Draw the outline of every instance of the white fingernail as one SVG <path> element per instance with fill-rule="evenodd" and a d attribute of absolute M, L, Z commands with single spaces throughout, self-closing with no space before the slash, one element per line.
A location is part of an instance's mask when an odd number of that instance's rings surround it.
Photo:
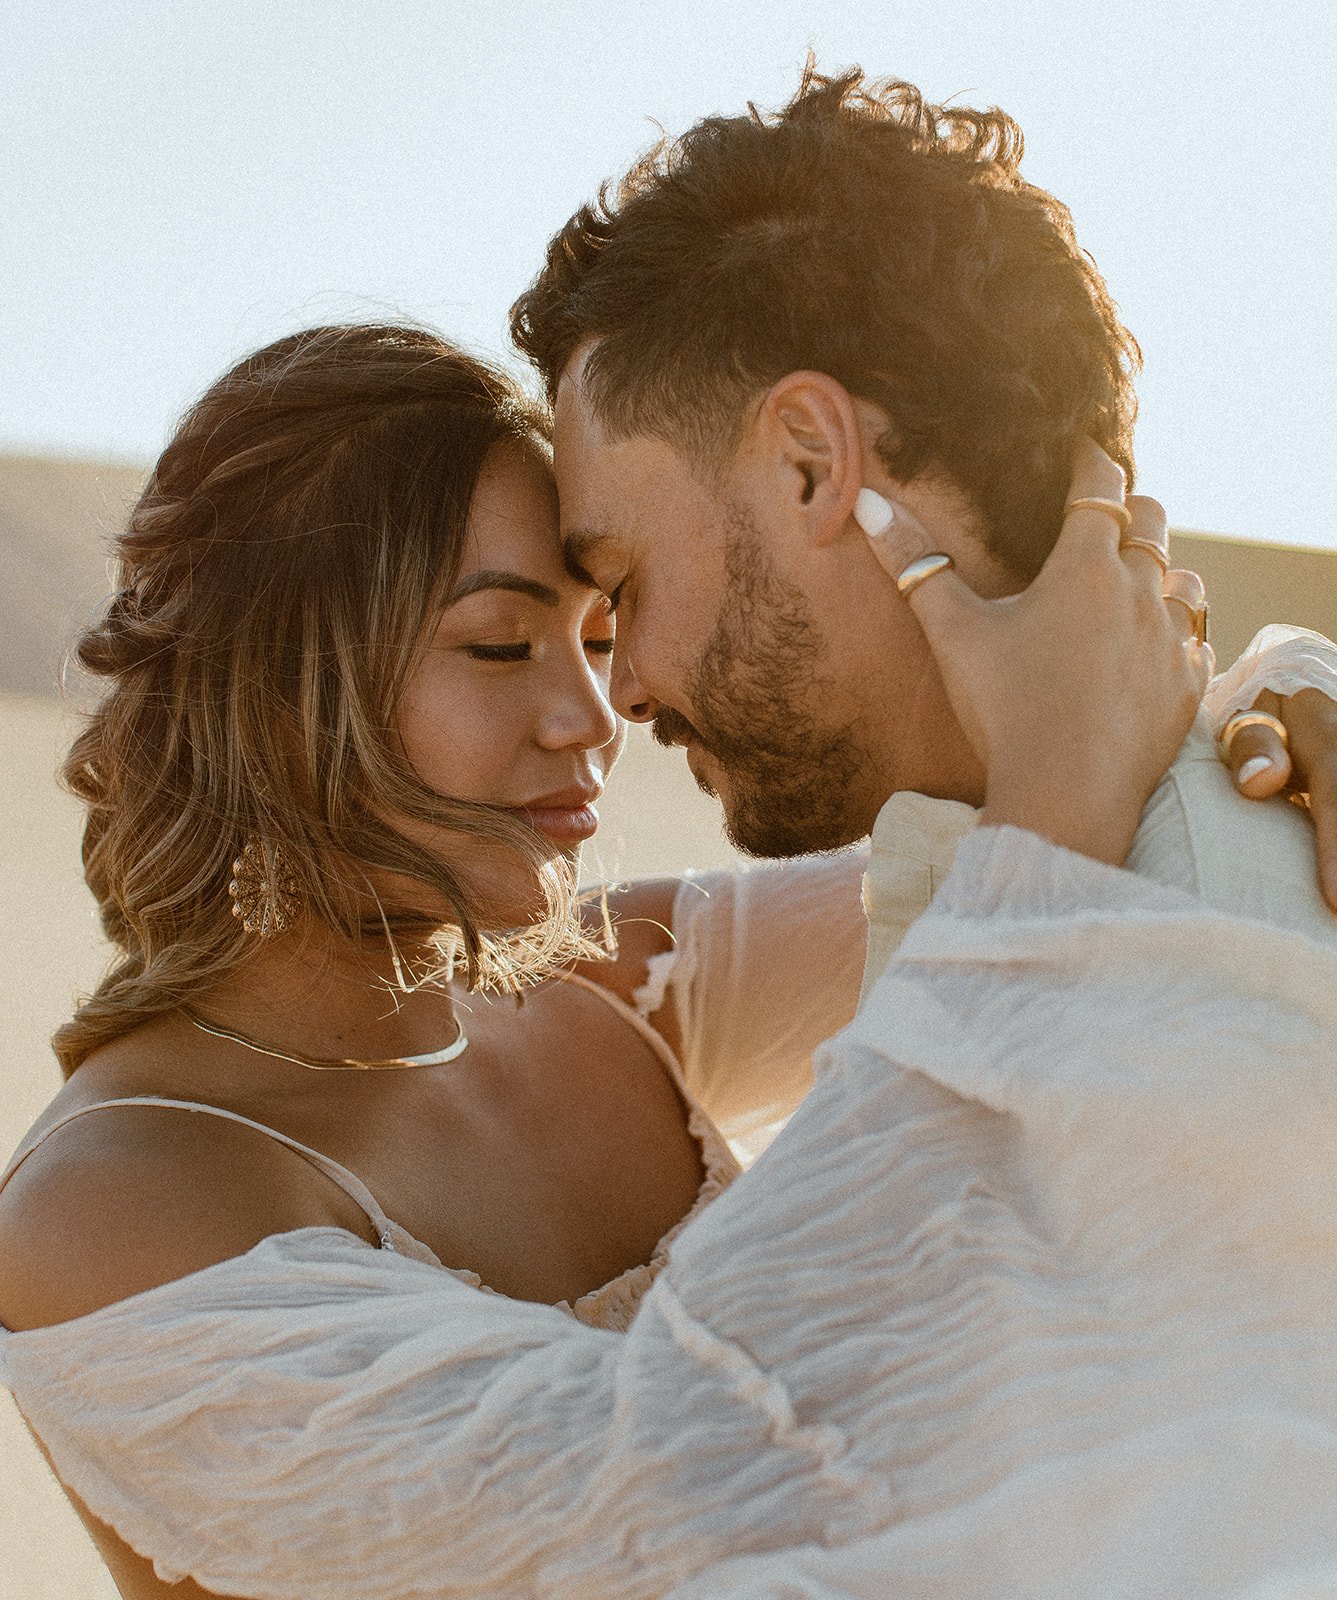
<path fill-rule="evenodd" d="M 868 487 L 862 487 L 853 506 L 854 519 L 869 538 L 881 538 L 895 522 L 895 511 L 890 502 L 878 492 Z"/>
<path fill-rule="evenodd" d="M 1241 787 L 1272 768 L 1273 763 L 1270 757 L 1260 755 L 1250 759 L 1242 764 L 1238 771 L 1237 778 L 1237 784 Z"/>

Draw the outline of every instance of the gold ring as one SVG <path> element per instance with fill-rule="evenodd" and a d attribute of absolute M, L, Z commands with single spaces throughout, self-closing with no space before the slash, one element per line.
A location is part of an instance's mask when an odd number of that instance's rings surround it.
<path fill-rule="evenodd" d="M 1132 514 L 1123 502 L 1097 497 L 1078 498 L 1066 504 L 1064 514 L 1078 510 L 1089 510 L 1103 512 L 1112 517 L 1117 524 L 1121 535 L 1126 533 L 1133 520 Z"/>
<path fill-rule="evenodd" d="M 908 564 L 895 581 L 900 595 L 907 597 L 918 587 L 930 578 L 954 567 L 954 561 L 950 555 L 938 552 L 920 557 Z"/>
<path fill-rule="evenodd" d="M 1123 537 L 1120 542 L 1119 548 L 1121 552 L 1126 549 L 1137 549 L 1152 556 L 1157 562 L 1164 577 L 1169 568 L 1169 560 L 1166 551 L 1156 541 L 1137 537 Z"/>
<path fill-rule="evenodd" d="M 1165 594 L 1161 597 L 1165 603 L 1172 603 L 1182 606 L 1189 614 L 1193 628 L 1193 637 L 1199 645 L 1208 643 L 1208 621 L 1209 609 L 1206 603 L 1199 607 L 1194 606 L 1180 596 L 1172 594 Z"/>
<path fill-rule="evenodd" d="M 1269 728 L 1277 734 L 1285 748 L 1289 749 L 1289 736 L 1285 725 L 1276 717 L 1268 713 L 1256 711 L 1247 711 L 1235 714 L 1226 723 L 1218 736 L 1217 743 L 1223 760 L 1228 759 L 1231 746 L 1238 733 L 1249 726 L 1261 726 Z"/>

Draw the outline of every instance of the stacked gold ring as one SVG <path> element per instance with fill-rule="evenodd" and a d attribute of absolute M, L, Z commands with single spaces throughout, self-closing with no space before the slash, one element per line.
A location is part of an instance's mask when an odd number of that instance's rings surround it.
<path fill-rule="evenodd" d="M 1205 645 L 1208 641 L 1208 631 L 1209 609 L 1206 603 L 1199 607 L 1194 606 L 1180 596 L 1173 594 L 1164 594 L 1162 597 L 1165 603 L 1171 603 L 1182 606 L 1189 614 L 1193 628 L 1193 637 L 1198 644 Z"/>
<path fill-rule="evenodd" d="M 1102 512 L 1112 517 L 1118 526 L 1121 534 L 1125 534 L 1132 523 L 1133 517 L 1127 506 L 1120 501 L 1098 497 L 1084 497 L 1068 502 L 1065 508 L 1065 513 L 1080 510 L 1089 510 Z"/>
<path fill-rule="evenodd" d="M 1267 727 L 1277 734 L 1285 748 L 1289 748 L 1289 735 L 1284 723 L 1277 717 L 1261 711 L 1243 711 L 1235 714 L 1226 722 L 1216 740 L 1223 759 L 1228 759 L 1230 750 L 1236 736 L 1244 729 L 1251 726 Z"/>
<path fill-rule="evenodd" d="M 1157 562 L 1164 577 L 1169 568 L 1169 560 L 1166 551 L 1155 541 L 1138 537 L 1123 537 L 1120 542 L 1119 548 L 1121 552 L 1126 549 L 1137 549 L 1152 556 Z"/>

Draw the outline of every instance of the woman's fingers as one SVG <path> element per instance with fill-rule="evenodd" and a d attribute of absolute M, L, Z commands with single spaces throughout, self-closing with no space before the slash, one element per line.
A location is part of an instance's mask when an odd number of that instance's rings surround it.
<path fill-rule="evenodd" d="M 1046 566 L 1057 565 L 1061 567 L 1069 560 L 1085 558 L 1093 553 L 1106 554 L 1117 548 L 1126 527 L 1130 526 L 1130 515 L 1124 503 L 1124 473 L 1116 462 L 1090 438 L 1081 438 L 1074 448 L 1072 459 L 1073 472 L 1067 499 L 1067 508 L 1058 540 Z"/>
<path fill-rule="evenodd" d="M 1205 587 L 1199 575 L 1189 569 L 1169 569 L 1158 581 L 1161 595 L 1169 610 L 1173 623 L 1185 638 L 1193 638 L 1205 647 L 1207 639 L 1207 599 Z"/>
<path fill-rule="evenodd" d="M 1289 733 L 1295 787 L 1309 795 L 1310 809 L 1317 836 L 1321 883 L 1326 901 L 1337 911 L 1337 705 L 1318 689 L 1305 689 L 1279 702 L 1279 714 Z"/>
<path fill-rule="evenodd" d="M 1292 759 L 1285 740 L 1275 729 L 1262 722 L 1241 726 L 1230 735 L 1225 761 L 1237 786 L 1250 799 L 1266 799 L 1280 792 L 1291 779 Z M 1282 702 L 1277 695 L 1265 690 L 1258 697 L 1250 710 L 1282 720 Z"/>
<path fill-rule="evenodd" d="M 1126 498 L 1125 506 L 1132 520 L 1120 538 L 1119 553 L 1131 569 L 1141 573 L 1150 585 L 1158 585 L 1169 567 L 1169 547 L 1167 514 L 1159 502 L 1148 496 L 1133 495 Z"/>
<path fill-rule="evenodd" d="M 878 532 L 865 530 L 871 551 L 910 605 L 931 641 L 959 619 L 963 610 L 982 603 L 952 568 L 949 558 L 936 548 L 924 525 L 899 502 L 890 502 L 894 519 Z M 928 558 L 940 557 L 940 564 Z"/>

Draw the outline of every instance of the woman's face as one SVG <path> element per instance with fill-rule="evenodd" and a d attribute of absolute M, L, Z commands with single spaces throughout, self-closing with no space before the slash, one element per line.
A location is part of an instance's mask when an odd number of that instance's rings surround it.
<path fill-rule="evenodd" d="M 598 826 L 594 805 L 623 743 L 626 731 L 607 700 L 614 623 L 602 594 L 568 575 L 560 558 L 556 488 L 541 446 L 502 441 L 489 450 L 472 499 L 459 574 L 401 699 L 398 729 L 406 755 L 425 784 L 443 795 L 512 809 L 572 859 Z M 501 922 L 522 920 L 508 902 L 521 895 L 528 915 L 533 909 L 532 879 L 526 870 L 480 841 L 478 853 L 489 858 L 476 886 Z"/>

